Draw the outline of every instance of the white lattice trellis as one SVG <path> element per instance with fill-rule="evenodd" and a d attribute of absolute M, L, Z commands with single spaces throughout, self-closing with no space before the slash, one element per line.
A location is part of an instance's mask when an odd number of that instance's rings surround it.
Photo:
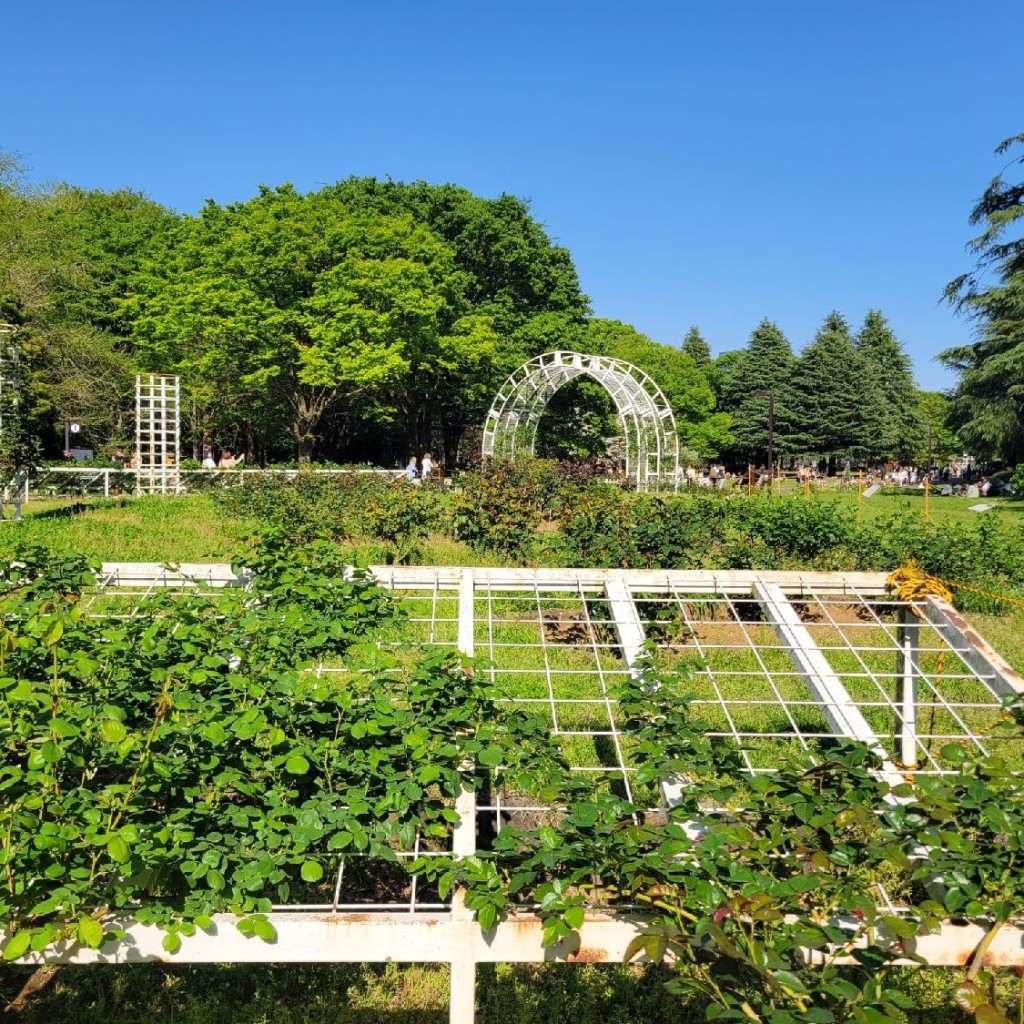
<path fill-rule="evenodd" d="M 180 435 L 180 378 L 176 375 L 154 374 L 138 374 L 136 380 L 136 463 L 139 493 L 173 494 L 179 491 Z"/>

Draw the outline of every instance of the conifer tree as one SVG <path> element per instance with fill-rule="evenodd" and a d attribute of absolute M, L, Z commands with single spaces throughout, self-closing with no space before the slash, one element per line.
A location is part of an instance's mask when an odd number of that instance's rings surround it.
<path fill-rule="evenodd" d="M 697 367 L 705 373 L 712 363 L 711 352 L 709 345 L 702 335 L 698 326 L 693 324 L 683 339 L 682 350 L 692 358 Z"/>
<path fill-rule="evenodd" d="M 865 374 L 872 375 L 882 406 L 877 415 L 877 431 L 865 440 L 870 454 L 877 458 L 898 458 L 902 460 L 911 457 L 909 440 L 914 433 L 916 421 L 917 394 L 910 360 L 879 310 L 873 309 L 868 311 L 856 341 L 857 350 L 866 362 Z"/>
<path fill-rule="evenodd" d="M 777 325 L 766 318 L 752 333 L 748 346 L 740 355 L 723 388 L 722 407 L 732 415 L 734 442 L 731 450 L 736 460 L 760 464 L 767 462 L 769 414 L 769 391 L 774 405 L 773 444 L 775 459 L 793 452 L 793 437 L 796 424 L 796 396 L 792 387 L 792 378 L 796 361 L 789 342 Z"/>
<path fill-rule="evenodd" d="M 805 349 L 797 363 L 794 381 L 799 394 L 799 423 L 798 450 L 829 459 L 829 471 L 834 472 L 837 458 L 844 457 L 864 459 L 874 456 L 874 439 L 879 431 L 884 405 L 876 376 L 856 347 L 846 320 L 839 312 L 833 311 L 826 318 L 812 343 Z"/>

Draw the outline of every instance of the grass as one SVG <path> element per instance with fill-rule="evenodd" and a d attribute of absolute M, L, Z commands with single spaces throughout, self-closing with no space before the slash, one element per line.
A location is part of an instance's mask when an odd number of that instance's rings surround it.
<path fill-rule="evenodd" d="M 1024 501 L 1001 497 L 995 497 L 970 499 L 951 496 L 942 498 L 933 490 L 929 497 L 929 513 L 933 522 L 975 523 L 982 517 L 996 518 L 1008 525 L 1024 525 Z M 861 499 L 860 514 L 865 522 L 899 513 L 924 517 L 924 493 L 918 488 L 886 489 L 867 499 Z M 813 488 L 811 500 L 838 505 L 856 512 L 858 504 L 856 488 Z M 983 502 L 994 505 L 992 509 L 983 513 L 972 512 L 969 507 Z M 784 494 L 799 493 L 799 488 L 784 489 Z"/>

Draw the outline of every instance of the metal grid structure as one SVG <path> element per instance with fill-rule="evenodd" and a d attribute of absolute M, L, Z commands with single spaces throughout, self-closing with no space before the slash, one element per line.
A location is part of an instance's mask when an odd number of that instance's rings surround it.
<path fill-rule="evenodd" d="M 136 378 L 136 443 L 135 452 L 138 489 L 141 494 L 176 494 L 179 488 L 180 440 L 180 380 L 177 375 L 155 374 L 139 374 Z"/>
<path fill-rule="evenodd" d="M 539 423 L 546 407 L 556 392 L 570 381 L 585 375 L 592 377 L 609 393 L 618 411 L 626 441 L 626 475 L 641 490 L 679 488 L 679 446 L 675 420 L 671 407 L 657 384 L 644 371 L 622 360 L 568 351 L 553 351 L 534 357 L 514 372 L 503 384 L 493 402 L 484 425 L 482 456 L 515 456 L 534 452 Z"/>
<path fill-rule="evenodd" d="M 0 436 L 3 432 L 3 414 L 7 400 L 13 405 L 17 403 L 20 384 L 20 369 L 19 350 L 14 337 L 19 327 L 15 325 L 0 322 Z M 4 504 L 11 503 L 14 507 L 13 516 L 15 520 L 21 520 L 21 504 L 28 501 L 28 484 L 29 474 L 27 469 L 16 470 L 10 477 L 0 477 L 0 520 L 4 519 Z M 7 397 L 5 402 L 5 389 Z"/>
<path fill-rule="evenodd" d="M 394 591 L 407 612 L 400 632 L 379 637 L 379 646 L 398 642 L 459 648 L 500 684 L 504 700 L 543 715 L 571 765 L 599 785 L 617 787 L 636 805 L 663 813 L 672 803 L 681 781 L 666 778 L 659 787 L 639 786 L 621 730 L 614 686 L 634 671 L 646 646 L 666 669 L 697 656 L 693 702 L 710 736 L 738 746 L 749 773 L 769 772 L 787 749 L 811 750 L 837 736 L 862 740 L 879 751 L 885 775 L 901 782 L 908 771 L 939 772 L 938 747 L 952 742 L 1001 753 L 1017 765 L 1024 764 L 1024 742 L 989 731 L 1003 716 L 1001 694 L 1024 692 L 1024 682 L 948 603 L 934 596 L 913 605 L 886 597 L 883 573 L 643 571 L 374 567 L 379 582 Z M 275 908 L 276 944 L 255 944 L 239 937 L 228 914 L 208 932 L 186 939 L 175 961 L 359 961 L 450 962 L 452 1021 L 472 1020 L 475 963 L 557 960 L 618 961 L 639 926 L 627 907 L 593 906 L 579 932 L 553 947 L 542 948 L 540 919 L 529 906 L 483 935 L 456 891 L 446 902 L 417 879 L 395 880 L 392 892 L 364 885 L 366 861 L 339 854 L 331 885 L 315 899 Z M 227 565 L 121 564 L 104 565 L 92 607 L 129 611 L 145 593 L 246 585 Z M 457 797 L 451 851 L 469 856 L 506 821 L 529 828 L 558 813 L 493 786 Z M 907 941 L 907 950 L 937 965 L 961 963 L 982 937 L 978 927 L 949 925 L 941 933 Z M 78 962 L 167 958 L 153 929 L 132 925 L 131 944 L 104 952 L 68 948 L 60 956 Z M 1024 956 L 1024 930 L 1005 929 L 990 952 L 993 963 L 1020 963 Z M 321 664 L 311 671 L 343 679 L 353 665 Z M 898 911 L 888 893 L 879 888 L 879 903 Z"/>

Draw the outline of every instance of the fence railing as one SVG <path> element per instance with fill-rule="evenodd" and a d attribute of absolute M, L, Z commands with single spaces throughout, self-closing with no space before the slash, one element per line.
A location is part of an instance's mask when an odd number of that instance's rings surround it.
<path fill-rule="evenodd" d="M 84 496 L 88 495 L 117 496 L 130 496 L 138 493 L 138 472 L 134 469 L 98 468 L 55 466 L 56 467 L 34 467 L 25 483 L 25 500 L 32 494 L 39 497 Z M 245 480 L 268 476 L 290 478 L 309 473 L 320 475 L 378 475 L 394 478 L 404 476 L 404 469 L 310 469 L 296 470 L 241 468 L 237 469 L 178 469 L 179 493 L 187 493 L 221 487 L 244 485 Z"/>

